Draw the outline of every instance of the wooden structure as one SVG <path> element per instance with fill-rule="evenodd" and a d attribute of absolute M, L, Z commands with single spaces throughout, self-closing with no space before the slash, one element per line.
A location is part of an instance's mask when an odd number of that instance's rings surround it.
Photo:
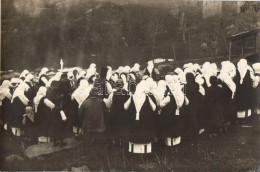
<path fill-rule="evenodd" d="M 226 38 L 226 39 L 229 43 L 229 62 L 231 59 L 231 54 L 232 46 L 232 42 L 236 40 L 241 40 L 241 58 L 244 58 L 245 56 L 245 41 L 247 37 L 253 36 L 254 38 L 254 52 L 252 53 L 256 53 L 257 51 L 257 37 L 260 31 L 260 28 L 258 28 L 256 29 L 247 31 L 236 34 Z"/>

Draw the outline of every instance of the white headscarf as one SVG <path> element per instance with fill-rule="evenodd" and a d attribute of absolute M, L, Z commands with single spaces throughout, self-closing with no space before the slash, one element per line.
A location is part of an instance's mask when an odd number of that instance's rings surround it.
<path fill-rule="evenodd" d="M 195 82 L 198 83 L 200 88 L 199 87 L 199 91 L 204 97 L 205 93 L 205 89 L 201 86 L 204 84 L 204 78 L 203 80 L 202 75 L 197 75 L 195 79 Z"/>
<path fill-rule="evenodd" d="M 125 66 L 123 70 L 125 74 L 126 72 L 128 74 L 129 73 L 131 69 L 130 66 Z"/>
<path fill-rule="evenodd" d="M 11 100 L 12 96 L 10 93 L 10 89 L 9 87 L 11 86 L 11 82 L 8 80 L 4 80 L 1 86 L 0 87 L 0 107 L 2 104 L 2 102 L 6 96 L 9 100 Z"/>
<path fill-rule="evenodd" d="M 20 78 L 24 77 L 25 78 L 27 74 L 28 76 L 29 72 L 26 68 L 25 70 L 23 70 L 19 77 Z"/>
<path fill-rule="evenodd" d="M 25 78 L 24 82 L 31 82 L 34 77 L 33 75 L 29 73 Z"/>
<path fill-rule="evenodd" d="M 77 81 L 79 78 L 86 78 L 87 74 L 84 70 L 80 70 L 82 71 L 79 71 L 76 77 Z M 88 75 L 89 77 L 92 75 Z M 91 73 L 90 71 L 89 74 Z"/>
<path fill-rule="evenodd" d="M 136 120 L 139 120 L 140 115 L 140 111 L 146 99 L 146 96 L 145 91 L 147 88 L 146 89 L 147 85 L 147 84 L 145 80 L 143 80 L 137 85 L 136 90 L 133 96 L 133 100 L 135 105 L 136 111 Z"/>
<path fill-rule="evenodd" d="M 87 79 L 91 77 L 91 76 L 96 74 L 96 64 L 95 63 L 91 63 L 88 69 L 87 70 L 86 79 L 87 77 Z"/>
<path fill-rule="evenodd" d="M 42 68 L 39 74 L 39 79 L 43 74 L 46 75 L 49 70 L 49 69 L 45 67 L 43 68 Z"/>
<path fill-rule="evenodd" d="M 130 71 L 133 72 L 139 72 L 140 70 L 140 65 L 137 63 L 135 63 L 133 67 L 132 67 Z"/>
<path fill-rule="evenodd" d="M 248 68 L 247 61 L 246 59 L 240 59 L 240 60 L 237 65 L 238 68 L 237 68 L 239 72 L 240 76 L 240 84 L 242 84 L 245 76 L 247 72 Z"/>
<path fill-rule="evenodd" d="M 252 66 L 254 70 L 255 73 L 260 74 L 260 63 L 254 63 Z"/>
<path fill-rule="evenodd" d="M 82 79 L 80 82 L 80 85 L 79 86 L 74 92 L 71 96 L 72 100 L 75 99 L 79 105 L 79 108 L 84 101 L 89 95 L 91 90 L 93 87 L 92 83 L 90 86 L 87 80 L 86 79 Z"/>
<path fill-rule="evenodd" d="M 28 92 L 29 87 L 26 83 L 22 82 L 16 89 L 13 94 L 11 102 L 12 104 L 14 100 L 17 96 L 19 98 L 21 102 L 25 105 L 27 105 L 29 101 L 28 99 L 24 94 L 27 90 Z"/>
<path fill-rule="evenodd" d="M 160 80 L 158 83 L 157 89 L 153 91 L 154 95 L 156 95 L 157 99 L 158 97 L 159 102 L 163 100 L 165 91 L 166 91 L 166 82 L 164 80 Z"/>
<path fill-rule="evenodd" d="M 53 77 L 49 79 L 47 86 L 50 86 L 53 81 L 60 81 L 61 77 L 61 75 L 64 73 L 61 72 L 57 72 Z"/>
<path fill-rule="evenodd" d="M 176 76 L 172 76 L 172 82 L 168 85 L 170 90 L 174 97 L 176 101 L 177 107 L 178 110 L 183 104 L 184 102 L 184 93 L 182 92 L 182 88 L 179 81 L 178 82 L 178 78 Z"/>
<path fill-rule="evenodd" d="M 147 62 L 149 63 L 148 64 L 147 69 L 150 74 L 150 76 L 154 67 L 154 64 L 152 60 Z"/>
<path fill-rule="evenodd" d="M 35 111 L 37 114 L 37 109 L 40 101 L 42 98 L 46 96 L 47 88 L 42 86 L 41 86 L 38 91 L 33 101 L 34 103 Z"/>

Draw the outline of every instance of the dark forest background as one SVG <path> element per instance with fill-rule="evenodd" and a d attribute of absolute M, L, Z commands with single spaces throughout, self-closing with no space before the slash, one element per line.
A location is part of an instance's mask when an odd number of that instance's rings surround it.
<path fill-rule="evenodd" d="M 202 19 L 201 3 L 191 4 L 179 4 L 177 8 L 172 8 L 160 6 L 147 6 L 135 4 L 120 5 L 109 2 L 82 1 L 67 8 L 57 6 L 57 3 L 45 3 L 44 8 L 39 15 L 33 16 L 17 11 L 14 5 L 14 0 L 2 0 L 2 25 L 1 70 L 14 69 L 36 69 L 44 66 L 51 67 L 58 67 L 61 57 L 64 61 L 65 67 L 72 66 L 88 67 L 89 63 L 94 62 L 100 65 L 110 65 L 114 67 L 121 65 L 131 65 L 135 62 L 143 63 L 150 59 L 159 58 L 170 58 L 178 61 L 201 57 L 200 44 L 205 41 L 210 45 L 212 38 L 216 38 L 219 46 L 219 51 L 218 55 L 223 56 L 227 55 L 227 44 L 225 40 L 226 36 L 259 26 L 259 13 L 251 10 L 242 13 L 238 13 L 234 10 L 228 9 L 219 14 Z"/>

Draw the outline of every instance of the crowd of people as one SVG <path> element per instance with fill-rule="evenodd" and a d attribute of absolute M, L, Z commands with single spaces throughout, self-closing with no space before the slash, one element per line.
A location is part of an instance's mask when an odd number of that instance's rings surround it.
<path fill-rule="evenodd" d="M 227 130 L 229 125 L 237 122 L 241 123 L 252 114 L 260 114 L 259 87 L 260 62 L 250 66 L 245 59 L 241 59 L 236 65 L 229 61 L 223 61 L 218 67 L 215 63 L 205 62 L 203 65 L 188 63 L 169 72 L 164 77 L 154 66 L 153 61 L 149 61 L 147 66 L 144 70 L 140 70 L 140 65 L 136 63 L 133 67 L 126 66 L 113 70 L 110 66 L 102 67 L 98 73 L 96 64 L 91 63 L 87 70 L 76 68 L 65 70 L 59 70 L 55 73 L 49 71 L 45 66 L 37 76 L 24 69 L 18 78 L 13 78 L 9 80 L 4 80 L 0 88 L 0 97 L 2 132 L 10 133 L 14 139 L 31 142 L 52 142 L 56 145 L 63 145 L 64 138 L 72 133 L 83 138 L 83 143 L 90 144 L 104 138 L 114 144 L 128 143 L 133 148 L 134 144 L 146 144 L 160 141 L 169 146 L 177 145 L 183 140 L 197 143 L 199 134 L 203 131 L 212 139 L 219 133 Z"/>

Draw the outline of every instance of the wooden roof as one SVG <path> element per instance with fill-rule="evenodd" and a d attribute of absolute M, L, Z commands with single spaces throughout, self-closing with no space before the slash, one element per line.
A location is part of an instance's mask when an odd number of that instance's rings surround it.
<path fill-rule="evenodd" d="M 260 32 L 260 28 L 256 28 L 258 29 L 255 29 L 243 32 L 236 34 L 233 35 L 226 38 L 226 39 L 230 41 L 244 38 L 249 36 L 258 34 Z"/>

